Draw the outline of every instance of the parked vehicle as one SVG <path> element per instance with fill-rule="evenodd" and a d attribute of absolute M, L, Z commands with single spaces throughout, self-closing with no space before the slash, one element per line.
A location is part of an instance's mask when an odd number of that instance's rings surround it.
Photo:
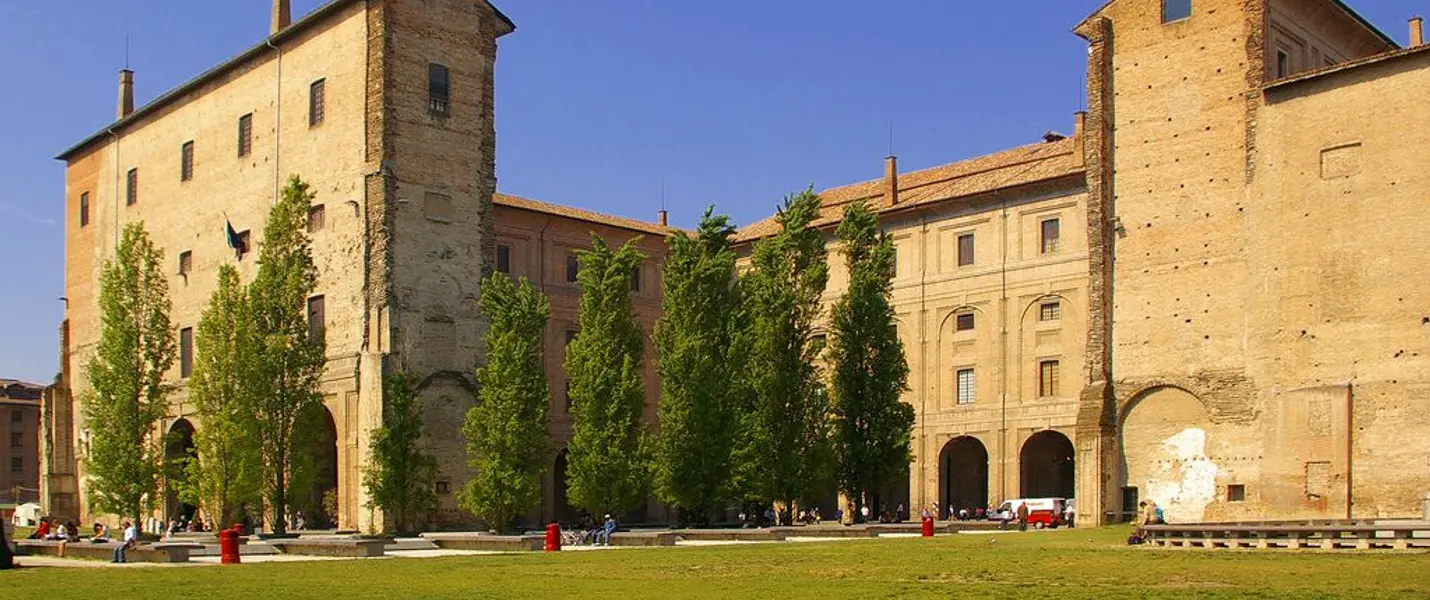
<path fill-rule="evenodd" d="M 1016 521 L 1018 508 L 1027 503 L 1029 512 L 1028 521 L 1030 525 L 1037 529 L 1049 527 L 1057 527 L 1063 524 L 1065 505 L 1065 498 L 1019 498 L 1004 501 L 988 515 L 990 520 Z"/>

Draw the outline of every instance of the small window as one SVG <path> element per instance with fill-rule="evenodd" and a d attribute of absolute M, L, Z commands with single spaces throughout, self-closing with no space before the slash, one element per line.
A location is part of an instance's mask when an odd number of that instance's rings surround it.
<path fill-rule="evenodd" d="M 12 475 L 23 474 L 24 470 L 23 457 L 12 457 L 10 468 Z"/>
<path fill-rule="evenodd" d="M 974 313 L 970 312 L 956 314 L 956 326 L 955 331 L 970 331 L 974 329 L 975 325 L 975 318 Z"/>
<path fill-rule="evenodd" d="M 450 482 L 445 480 L 440 480 L 435 482 L 435 494 L 450 494 Z"/>
<path fill-rule="evenodd" d="M 324 296 L 319 295 L 309 298 L 307 308 L 309 331 L 310 339 L 319 339 L 323 338 L 325 330 L 325 321 Z"/>
<path fill-rule="evenodd" d="M 1245 484 L 1230 484 L 1227 488 L 1227 498 L 1229 502 L 1245 502 Z"/>
<path fill-rule="evenodd" d="M 957 404 L 965 405 L 974 403 L 975 395 L 975 373 L 973 368 L 966 368 L 964 369 L 958 369 L 956 373 L 956 396 Z"/>
<path fill-rule="evenodd" d="M 252 146 L 252 113 L 241 115 L 238 124 L 238 138 L 237 149 L 239 157 L 244 157 L 250 154 Z"/>
<path fill-rule="evenodd" d="M 137 203 L 137 195 L 138 175 L 137 168 L 133 168 L 127 172 L 126 183 L 126 205 L 133 205 Z"/>
<path fill-rule="evenodd" d="M 23 414 L 21 410 L 13 410 L 11 413 L 11 417 L 10 419 L 11 423 L 21 423 L 23 420 Z"/>
<path fill-rule="evenodd" d="M 578 278 L 579 268 L 579 260 L 575 254 L 567 254 L 566 259 L 566 281 L 570 283 L 576 282 Z"/>
<path fill-rule="evenodd" d="M 1054 397 L 1058 395 L 1059 375 L 1059 361 L 1055 360 L 1046 360 L 1040 362 L 1039 376 L 1039 397 Z"/>
<path fill-rule="evenodd" d="M 1058 251 L 1060 246 L 1060 220 L 1053 217 L 1053 219 L 1042 220 L 1040 229 L 1041 251 L 1044 254 L 1054 253 Z"/>
<path fill-rule="evenodd" d="M 324 229 L 325 225 L 325 205 L 321 204 L 311 205 L 308 211 L 307 228 L 308 233 L 315 233 Z"/>
<path fill-rule="evenodd" d="M 186 182 L 192 180 L 193 176 L 194 160 L 194 141 L 187 141 L 181 147 L 181 180 Z"/>
<path fill-rule="evenodd" d="M 193 349 L 193 332 L 192 328 L 182 328 L 179 333 L 179 346 L 180 378 L 186 378 L 190 377 L 192 369 Z"/>
<path fill-rule="evenodd" d="M 23 447 L 23 432 L 11 432 L 10 437 L 10 447 L 13 449 L 18 449 Z"/>
<path fill-rule="evenodd" d="M 310 127 L 316 126 L 324 122 L 325 101 L 325 79 L 320 79 L 310 84 L 309 113 L 309 123 Z"/>
<path fill-rule="evenodd" d="M 192 251 L 182 251 L 179 256 L 179 274 L 186 276 L 192 271 Z"/>
<path fill-rule="evenodd" d="M 957 262 L 958 266 L 968 266 L 974 264 L 974 235 L 970 233 L 958 236 L 957 241 Z"/>
<path fill-rule="evenodd" d="M 1122 522 L 1130 521 L 1135 518 L 1140 496 L 1138 487 L 1133 486 L 1130 486 L 1121 488 L 1122 506 Z"/>
<path fill-rule="evenodd" d="M 80 194 L 79 209 L 79 223 L 82 228 L 89 224 L 89 192 L 84 192 Z"/>
<path fill-rule="evenodd" d="M 1061 311 L 1060 302 L 1053 301 L 1041 304 L 1039 314 L 1039 320 L 1044 322 L 1049 321 L 1056 321 L 1061 319 Z"/>
<path fill-rule="evenodd" d="M 1291 75 L 1291 69 L 1290 56 L 1285 50 L 1277 50 L 1276 55 L 1276 78 L 1283 78 Z"/>
<path fill-rule="evenodd" d="M 429 110 L 432 114 L 446 116 L 449 112 L 449 92 L 450 88 L 448 67 L 435 63 L 429 63 Z"/>
<path fill-rule="evenodd" d="M 496 250 L 496 271 L 506 274 L 511 274 L 511 267 L 510 262 L 511 250 L 510 246 L 504 245 L 497 245 Z"/>
<path fill-rule="evenodd" d="M 814 334 L 810 340 L 810 346 L 816 354 L 822 354 L 828 346 L 828 339 L 826 334 Z"/>
<path fill-rule="evenodd" d="M 633 267 L 630 280 L 630 291 L 636 293 L 640 292 L 641 288 L 641 270 L 639 264 L 638 266 Z"/>
<path fill-rule="evenodd" d="M 1192 8 L 1192 0 L 1163 0 L 1162 7 L 1162 23 L 1168 23 L 1184 19 L 1190 17 Z"/>

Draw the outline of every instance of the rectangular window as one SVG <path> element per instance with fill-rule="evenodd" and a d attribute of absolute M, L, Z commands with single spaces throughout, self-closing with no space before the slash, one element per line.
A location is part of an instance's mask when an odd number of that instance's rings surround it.
<path fill-rule="evenodd" d="M 1139 503 L 1139 491 L 1137 487 L 1133 486 L 1123 487 L 1121 491 L 1122 501 L 1122 507 L 1121 522 L 1132 521 L 1136 515 L 1137 507 Z"/>
<path fill-rule="evenodd" d="M 1288 77 L 1291 73 L 1290 55 L 1285 50 L 1277 50 L 1276 55 L 1276 77 L 1281 78 Z"/>
<path fill-rule="evenodd" d="M 79 208 L 79 223 L 82 228 L 89 224 L 89 192 L 83 192 L 80 197 Z"/>
<path fill-rule="evenodd" d="M 1229 484 L 1227 490 L 1227 498 L 1229 502 L 1245 502 L 1245 484 Z"/>
<path fill-rule="evenodd" d="M 180 378 L 188 378 L 192 370 L 193 348 L 193 332 L 192 328 L 182 328 L 179 333 L 179 346 Z"/>
<path fill-rule="evenodd" d="M 325 225 L 325 205 L 321 204 L 311 205 L 308 211 L 307 228 L 308 233 L 315 233 L 324 229 Z"/>
<path fill-rule="evenodd" d="M 1162 7 L 1162 22 L 1167 23 L 1184 19 L 1190 17 L 1192 8 L 1192 0 L 1163 0 Z"/>
<path fill-rule="evenodd" d="M 958 369 L 956 373 L 956 398 L 957 404 L 964 405 L 973 403 L 975 399 L 975 374 L 974 369 L 970 368 Z"/>
<path fill-rule="evenodd" d="M 324 336 L 325 326 L 324 296 L 320 295 L 309 298 L 307 308 L 309 331 L 310 339 L 320 339 Z"/>
<path fill-rule="evenodd" d="M 10 447 L 13 449 L 20 449 L 23 445 L 23 432 L 11 432 L 10 437 Z"/>
<path fill-rule="evenodd" d="M 1054 397 L 1058 395 L 1059 375 L 1059 361 L 1055 360 L 1046 360 L 1040 362 L 1039 376 L 1039 397 Z"/>
<path fill-rule="evenodd" d="M 579 268 L 579 260 L 575 254 L 568 254 L 566 257 L 566 281 L 572 283 L 576 282 L 578 278 Z"/>
<path fill-rule="evenodd" d="M 188 181 L 192 180 L 193 174 L 194 150 L 194 141 L 187 141 L 181 147 L 181 181 Z"/>
<path fill-rule="evenodd" d="M 252 113 L 240 116 L 238 124 L 238 138 L 237 149 L 239 157 L 247 156 L 251 152 L 252 142 Z"/>
<path fill-rule="evenodd" d="M 970 331 L 974 329 L 975 325 L 975 320 L 974 313 L 970 312 L 956 314 L 955 321 L 956 327 L 955 331 Z"/>
<path fill-rule="evenodd" d="M 23 474 L 24 470 L 23 459 L 22 457 L 12 457 L 10 468 L 12 475 Z"/>
<path fill-rule="evenodd" d="M 21 423 L 23 420 L 23 415 L 22 411 L 18 410 L 13 410 L 11 413 L 11 423 Z"/>
<path fill-rule="evenodd" d="M 1055 301 L 1042 303 L 1040 307 L 1039 321 L 1056 321 L 1061 319 L 1061 313 L 1060 302 Z"/>
<path fill-rule="evenodd" d="M 179 256 L 179 275 L 188 275 L 192 269 L 192 251 L 182 251 Z"/>
<path fill-rule="evenodd" d="M 310 127 L 318 125 L 322 123 L 324 119 L 325 103 L 325 79 L 320 79 L 310 84 L 309 113 L 309 123 Z"/>
<path fill-rule="evenodd" d="M 630 292 L 640 292 L 641 288 L 641 268 L 637 265 L 632 270 L 630 282 Z"/>
<path fill-rule="evenodd" d="M 496 271 L 506 274 L 511 274 L 511 269 L 510 260 L 511 250 L 510 246 L 504 245 L 498 245 L 496 248 Z"/>
<path fill-rule="evenodd" d="M 1060 246 L 1060 219 L 1053 218 L 1041 221 L 1041 228 L 1040 236 L 1041 244 L 1041 252 L 1044 254 L 1054 253 L 1058 251 Z"/>
<path fill-rule="evenodd" d="M 440 480 L 435 482 L 434 486 L 436 494 L 450 494 L 450 481 Z"/>
<path fill-rule="evenodd" d="M 126 205 L 134 205 L 137 201 L 137 193 L 138 175 L 137 168 L 133 168 L 128 171 L 126 179 Z"/>
<path fill-rule="evenodd" d="M 429 63 L 429 109 L 432 114 L 446 116 L 449 112 L 449 72 L 446 66 L 435 63 Z"/>
<path fill-rule="evenodd" d="M 957 262 L 958 266 L 966 266 L 974 264 L 974 235 L 970 233 L 958 236 L 957 241 Z"/>

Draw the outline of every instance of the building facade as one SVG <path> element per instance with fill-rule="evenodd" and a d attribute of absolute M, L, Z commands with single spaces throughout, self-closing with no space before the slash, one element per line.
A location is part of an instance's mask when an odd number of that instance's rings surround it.
<path fill-rule="evenodd" d="M 40 463 L 39 455 L 40 409 L 44 386 L 16 380 L 0 378 L 0 416 L 5 424 L 5 438 L 0 447 L 0 482 L 0 503 L 17 504 L 36 501 L 39 497 Z"/>

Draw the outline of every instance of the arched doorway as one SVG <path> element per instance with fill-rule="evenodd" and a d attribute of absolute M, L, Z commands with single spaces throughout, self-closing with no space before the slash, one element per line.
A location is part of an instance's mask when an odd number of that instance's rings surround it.
<path fill-rule="evenodd" d="M 966 508 L 971 512 L 980 507 L 988 507 L 988 454 L 984 445 L 976 437 L 962 436 L 950 440 L 941 451 L 939 479 L 941 518 L 947 516 L 949 508 L 956 510 Z"/>
<path fill-rule="evenodd" d="M 568 449 L 563 449 L 556 457 L 552 472 L 553 480 L 553 517 L 564 526 L 571 527 L 576 525 L 580 517 L 580 511 L 570 504 L 568 493 L 567 473 L 568 469 Z"/>
<path fill-rule="evenodd" d="M 1216 503 L 1219 466 L 1210 456 L 1225 455 L 1227 451 L 1212 424 L 1203 401 L 1188 391 L 1176 387 L 1162 386 L 1145 391 L 1129 403 L 1119 424 L 1119 440 L 1122 452 L 1122 477 L 1121 503 L 1124 518 L 1133 516 L 1140 500 L 1153 500 L 1162 508 L 1167 519 L 1172 522 L 1194 522 L 1204 520 L 1209 507 Z"/>
<path fill-rule="evenodd" d="M 1049 497 L 1074 498 L 1075 487 L 1074 448 L 1069 439 L 1061 433 L 1053 430 L 1045 430 L 1032 435 L 1023 445 L 1020 456 L 1021 492 L 1022 497 L 1029 498 Z"/>
<path fill-rule="evenodd" d="M 296 515 L 301 511 L 305 527 L 309 529 L 337 529 L 343 526 L 339 519 L 340 507 L 338 496 L 338 457 L 336 424 L 331 412 L 322 404 L 314 404 L 300 415 L 294 428 L 292 474 L 290 488 L 298 492 L 291 508 L 296 526 Z"/>
<path fill-rule="evenodd" d="M 887 510 L 895 519 L 908 520 L 911 513 L 917 514 L 917 510 L 910 505 L 911 498 L 910 467 L 906 464 L 882 486 L 877 489 L 871 501 L 871 509 L 874 516 L 879 518 Z"/>
<path fill-rule="evenodd" d="M 172 424 L 165 438 L 164 471 L 166 492 L 164 517 L 166 521 L 170 519 L 180 519 L 191 522 L 197 511 L 197 507 L 180 499 L 180 490 L 187 476 L 186 467 L 188 462 L 197 458 L 193 437 L 195 430 L 190 421 L 181 417 Z"/>

